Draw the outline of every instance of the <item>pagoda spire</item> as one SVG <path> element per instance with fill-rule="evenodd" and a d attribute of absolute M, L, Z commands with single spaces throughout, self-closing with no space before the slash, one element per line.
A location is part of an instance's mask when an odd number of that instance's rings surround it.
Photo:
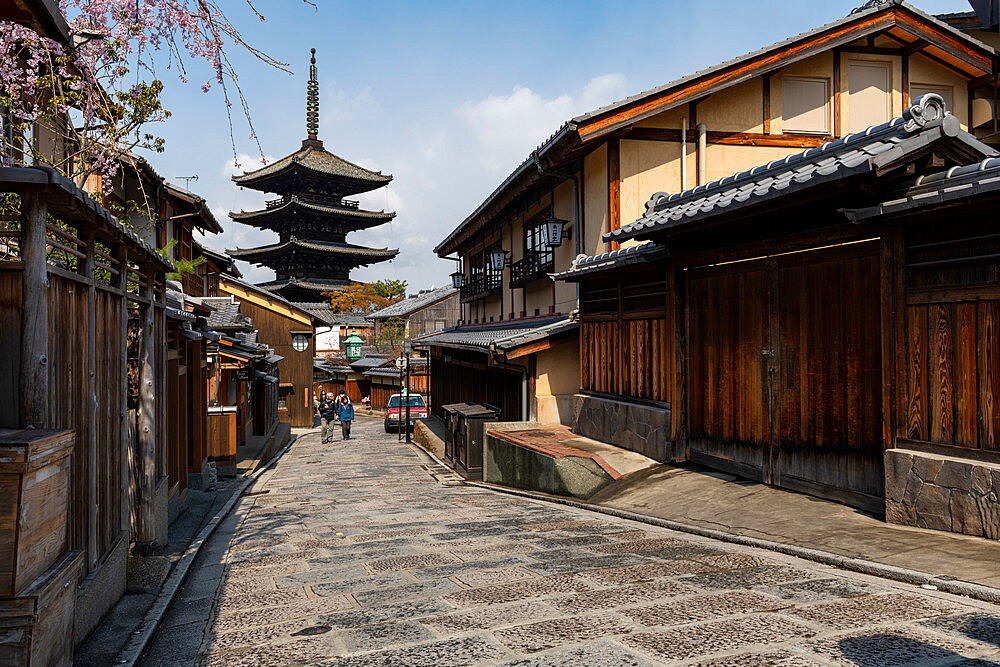
<path fill-rule="evenodd" d="M 303 143 L 303 147 L 308 146 L 322 147 L 322 141 L 318 139 L 319 115 L 319 87 L 317 78 L 316 59 L 315 57 L 316 49 L 312 47 L 311 51 L 310 68 L 309 67 L 310 77 L 307 86 L 307 112 L 306 116 L 307 138 Z"/>

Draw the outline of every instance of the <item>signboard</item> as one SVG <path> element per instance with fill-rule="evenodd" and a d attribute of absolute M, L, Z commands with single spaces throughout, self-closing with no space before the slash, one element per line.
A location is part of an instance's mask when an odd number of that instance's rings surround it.
<path fill-rule="evenodd" d="M 403 344 L 403 349 L 405 354 L 410 355 L 412 351 L 412 339 L 404 339 Z"/>
<path fill-rule="evenodd" d="M 245 382 L 251 380 L 253 371 L 249 366 L 243 366 L 236 370 L 234 374 L 234 379 L 237 381 L 241 381 Z"/>

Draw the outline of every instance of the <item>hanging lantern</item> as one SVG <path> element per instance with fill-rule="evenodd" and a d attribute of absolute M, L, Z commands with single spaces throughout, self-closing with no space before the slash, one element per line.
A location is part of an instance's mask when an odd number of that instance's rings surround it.
<path fill-rule="evenodd" d="M 564 226 L 569 223 L 567 220 L 551 217 L 541 220 L 543 240 L 548 247 L 553 248 L 561 246 L 563 235 Z"/>
<path fill-rule="evenodd" d="M 464 273 L 460 270 L 450 274 L 452 281 L 453 287 L 457 288 L 461 288 L 464 284 Z"/>
<path fill-rule="evenodd" d="M 364 345 L 364 340 L 356 334 L 356 330 L 352 330 L 352 335 L 345 339 L 344 343 L 346 350 L 346 356 L 351 362 L 360 359 L 362 346 Z"/>
<path fill-rule="evenodd" d="M 505 259 L 508 252 L 500 248 L 496 248 L 489 251 L 487 256 L 488 258 L 489 265 L 493 271 L 498 272 L 502 271 L 505 265 Z"/>

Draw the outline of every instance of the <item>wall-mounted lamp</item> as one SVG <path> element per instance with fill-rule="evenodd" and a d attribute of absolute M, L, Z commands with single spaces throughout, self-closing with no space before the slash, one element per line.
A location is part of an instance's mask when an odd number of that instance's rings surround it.
<path fill-rule="evenodd" d="M 560 247 L 563 238 L 569 238 L 570 232 L 568 227 L 569 221 L 553 217 L 549 217 L 541 221 L 543 240 L 544 244 L 551 248 Z"/>
<path fill-rule="evenodd" d="M 496 272 L 502 271 L 505 265 L 505 259 L 508 253 L 509 252 L 500 248 L 496 248 L 489 251 L 487 255 L 490 268 Z"/>

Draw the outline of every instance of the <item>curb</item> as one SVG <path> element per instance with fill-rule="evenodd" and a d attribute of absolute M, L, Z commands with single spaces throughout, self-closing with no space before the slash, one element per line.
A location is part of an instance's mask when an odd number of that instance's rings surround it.
<path fill-rule="evenodd" d="M 132 667 L 139 661 L 151 640 L 188 573 L 201 548 L 222 521 L 250 487 L 284 455 L 298 438 L 293 433 L 290 441 L 264 465 L 260 467 L 247 477 L 230 497 L 221 509 L 195 537 L 175 565 L 156 598 L 137 629 L 119 654 L 115 664 Z"/>
<path fill-rule="evenodd" d="M 963 581 L 944 578 L 913 570 L 840 555 L 815 549 L 734 534 L 589 503 L 530 491 L 505 487 L 477 481 L 465 481 L 466 485 L 501 493 L 573 507 L 730 543 L 773 551 L 859 573 L 921 586 L 932 586 L 941 591 L 992 603 L 1000 603 L 1000 589 Z"/>

